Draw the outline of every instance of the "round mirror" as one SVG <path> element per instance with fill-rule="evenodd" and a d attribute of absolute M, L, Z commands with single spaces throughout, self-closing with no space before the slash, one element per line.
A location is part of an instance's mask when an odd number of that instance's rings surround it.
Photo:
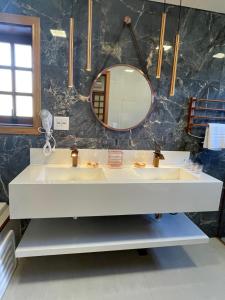
<path fill-rule="evenodd" d="M 92 108 L 98 120 L 106 127 L 115 130 L 128 130 L 137 126 L 143 121 L 149 112 L 151 106 L 153 94 L 148 80 L 143 73 L 143 72 L 136 68 L 128 65 L 116 65 L 106 69 L 100 73 L 94 82 L 91 91 L 91 98 Z"/>

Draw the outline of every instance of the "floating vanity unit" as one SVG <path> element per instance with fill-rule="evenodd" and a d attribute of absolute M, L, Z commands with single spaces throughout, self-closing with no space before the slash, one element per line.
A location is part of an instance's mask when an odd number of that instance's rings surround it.
<path fill-rule="evenodd" d="M 77 168 L 72 167 L 70 151 L 65 149 L 59 149 L 49 157 L 43 157 L 41 149 L 31 149 L 31 158 L 30 165 L 10 183 L 9 187 L 11 219 L 32 219 L 30 224 L 19 246 L 16 251 L 17 257 L 103 251 L 168 246 L 207 242 L 207 236 L 182 213 L 186 212 L 213 211 L 218 211 L 222 186 L 222 182 L 202 172 L 197 173 L 184 168 L 184 162 L 189 156 L 189 152 L 163 152 L 165 160 L 161 161 L 159 168 L 153 168 L 151 163 L 153 151 L 123 151 L 123 166 L 115 170 L 107 166 L 108 150 L 79 150 L 79 164 Z M 145 167 L 141 168 L 134 167 L 137 161 L 144 163 Z M 154 217 L 156 213 L 163 214 L 162 219 L 158 220 Z M 95 162 L 95 168 L 90 168 L 90 161 Z"/>

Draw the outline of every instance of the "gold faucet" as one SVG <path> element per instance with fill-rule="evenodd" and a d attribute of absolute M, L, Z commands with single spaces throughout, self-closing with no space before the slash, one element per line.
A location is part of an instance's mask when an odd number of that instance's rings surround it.
<path fill-rule="evenodd" d="M 159 160 L 164 160 L 165 158 L 163 154 L 162 155 L 161 150 L 159 146 L 159 145 L 156 144 L 156 146 L 155 150 L 153 154 L 153 166 L 157 168 L 159 167 Z"/>
<path fill-rule="evenodd" d="M 72 165 L 73 167 L 77 167 L 78 165 L 78 154 L 79 152 L 76 146 L 74 145 L 69 149 L 73 150 L 71 151 Z"/>

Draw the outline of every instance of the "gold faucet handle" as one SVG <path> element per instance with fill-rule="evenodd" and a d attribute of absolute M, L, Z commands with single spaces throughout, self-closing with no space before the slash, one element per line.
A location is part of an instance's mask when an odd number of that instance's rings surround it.
<path fill-rule="evenodd" d="M 159 158 L 161 160 L 165 160 L 165 158 L 163 154 L 159 151 L 160 152 L 156 151 L 154 153 L 155 157 Z"/>

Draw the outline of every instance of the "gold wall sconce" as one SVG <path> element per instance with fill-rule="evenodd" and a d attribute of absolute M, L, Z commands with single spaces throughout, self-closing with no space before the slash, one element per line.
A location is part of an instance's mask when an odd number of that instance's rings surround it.
<path fill-rule="evenodd" d="M 156 78 L 159 79 L 161 78 L 162 60 L 163 58 L 164 44 L 165 34 L 166 24 L 166 20 L 167 16 L 166 11 L 166 1 L 164 1 L 164 12 L 162 13 L 161 24 L 160 40 L 159 44 L 158 59 L 156 73 Z"/>
<path fill-rule="evenodd" d="M 181 16 L 182 4 L 182 0 L 180 0 L 179 18 L 178 23 L 178 27 L 175 39 L 174 49 L 174 53 L 173 64 L 172 73 L 170 89 L 170 96 L 174 96 L 175 94 L 176 81 L 177 75 L 177 68 L 178 60 L 180 45 L 180 30 Z"/>
<path fill-rule="evenodd" d="M 88 0 L 88 32 L 87 49 L 87 62 L 86 71 L 91 72 L 92 70 L 92 31 L 93 13 L 93 0 Z"/>

